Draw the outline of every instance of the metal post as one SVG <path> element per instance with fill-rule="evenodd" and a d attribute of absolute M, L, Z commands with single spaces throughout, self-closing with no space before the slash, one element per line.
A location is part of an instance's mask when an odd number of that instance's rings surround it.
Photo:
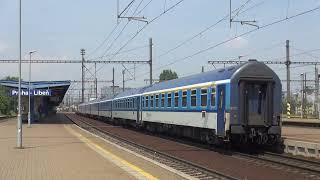
<path fill-rule="evenodd" d="M 31 60 L 32 52 L 30 52 L 29 55 L 30 55 L 29 70 L 29 77 L 28 92 L 29 101 L 28 106 L 29 106 L 28 109 L 28 127 L 31 127 L 31 90 L 30 92 L 31 86 Z"/>
<path fill-rule="evenodd" d="M 123 79 L 123 92 L 125 89 L 125 77 L 124 79 L 125 70 L 122 71 Z"/>
<path fill-rule="evenodd" d="M 307 80 L 306 82 L 307 78 L 307 73 L 304 73 L 304 118 L 308 117 L 307 116 L 307 94 L 306 89 L 307 91 L 306 86 L 307 88 L 306 84 Z"/>
<path fill-rule="evenodd" d="M 301 118 L 305 117 L 304 116 L 304 110 L 303 112 L 304 106 L 304 73 L 302 73 L 300 74 L 301 80 Z"/>
<path fill-rule="evenodd" d="M 286 60 L 285 65 L 286 63 L 287 77 L 287 103 L 290 104 L 291 104 L 291 97 L 290 82 L 290 63 L 291 65 L 289 50 L 289 40 L 286 40 Z"/>
<path fill-rule="evenodd" d="M 318 102 L 319 88 L 319 75 L 317 66 L 315 64 L 315 89 L 314 93 L 315 97 L 314 98 L 314 103 L 315 101 L 314 106 L 315 115 L 318 119 L 319 114 L 318 110 L 318 106 L 319 100 Z"/>
<path fill-rule="evenodd" d="M 18 97 L 18 105 L 17 126 L 17 148 L 22 148 L 22 127 L 21 110 L 21 0 L 19 0 L 19 80 Z"/>
<path fill-rule="evenodd" d="M 150 58 L 149 56 L 150 60 L 149 58 L 150 72 L 150 84 L 151 86 L 153 81 L 152 72 L 152 65 L 153 61 L 152 63 L 153 59 L 152 50 L 153 46 L 152 39 L 151 37 L 149 40 L 149 54 Z"/>
<path fill-rule="evenodd" d="M 97 88 L 97 84 L 98 82 L 96 77 L 95 81 L 95 85 L 96 83 L 95 88 L 95 99 L 98 99 L 98 93 L 97 90 L 98 92 Z"/>
<path fill-rule="evenodd" d="M 84 57 L 85 53 L 85 49 L 81 49 L 82 61 L 82 104 L 84 101 L 84 90 L 85 86 L 84 85 L 85 78 L 84 65 L 84 60 L 85 62 Z"/>
<path fill-rule="evenodd" d="M 95 64 L 95 99 L 97 99 L 98 98 L 97 93 L 97 78 L 96 73 L 97 75 L 96 66 L 96 62 Z"/>
<path fill-rule="evenodd" d="M 28 91 L 28 102 L 29 100 L 28 105 L 28 127 L 31 127 L 31 90 L 30 92 L 31 88 L 31 66 L 32 54 L 36 52 L 37 51 L 30 51 L 29 54 L 30 59 L 29 64 L 29 76 Z"/>
<path fill-rule="evenodd" d="M 229 16 L 230 29 L 231 29 L 231 25 L 232 21 L 231 12 L 232 4 L 231 6 L 232 1 L 230 0 L 229 7 L 229 14 L 230 18 Z"/>
<path fill-rule="evenodd" d="M 112 83 L 112 87 L 113 97 L 115 93 L 114 89 L 115 91 L 114 87 L 115 89 L 115 70 L 113 66 L 113 76 Z"/>
<path fill-rule="evenodd" d="M 28 127 L 32 126 L 31 125 L 31 90 L 30 92 L 31 86 L 31 60 L 32 52 L 29 52 L 30 59 L 29 66 L 29 76 L 28 91 L 28 99 L 29 97 L 28 102 L 29 100 L 28 104 L 29 108 L 28 106 Z"/>
<path fill-rule="evenodd" d="M 204 73 L 204 66 L 202 66 L 202 68 L 201 72 Z"/>

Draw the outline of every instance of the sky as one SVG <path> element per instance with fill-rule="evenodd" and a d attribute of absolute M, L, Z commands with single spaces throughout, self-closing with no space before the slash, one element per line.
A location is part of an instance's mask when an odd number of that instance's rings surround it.
<path fill-rule="evenodd" d="M 206 63 L 210 60 L 230 60 L 243 56 L 242 60 L 252 59 L 285 61 L 285 41 L 290 39 L 290 52 L 292 61 L 320 61 L 320 45 L 320 9 L 291 19 L 291 16 L 316 8 L 320 6 L 320 0 L 244 0 L 232 1 L 232 15 L 236 21 L 258 21 L 254 24 L 260 27 L 287 17 L 288 20 L 263 28 L 250 25 L 242 25 L 238 22 L 229 23 L 229 5 L 229 0 L 156 0 L 136 0 L 122 15 L 128 16 L 145 17 L 148 23 L 133 20 L 129 21 L 125 18 L 117 20 L 117 0 L 104 1 L 100 0 L 87 1 L 83 0 L 72 1 L 52 0 L 43 1 L 35 0 L 22 1 L 22 53 L 23 59 L 29 58 L 28 51 L 37 50 L 32 59 L 80 59 L 80 48 L 86 49 L 85 60 L 149 60 L 149 53 L 148 44 L 149 38 L 153 39 L 154 78 L 157 78 L 163 69 L 171 69 L 177 72 L 180 77 L 200 72 L 203 65 L 206 71 L 224 66 L 220 65 L 213 66 Z M 6 0 L 0 0 L 0 59 L 17 59 L 19 50 L 18 32 L 19 28 L 18 20 L 19 6 L 18 1 Z M 32 80 L 81 80 L 81 64 L 32 64 Z M 136 64 L 135 68 L 131 65 L 125 65 L 126 87 L 138 87 L 147 85 L 144 80 L 149 78 L 149 65 Z M 116 75 L 115 84 L 122 87 L 122 71 L 125 66 L 113 64 L 101 65 L 97 64 L 97 80 L 112 80 L 112 67 L 115 68 Z M 293 64 L 291 72 L 292 79 L 299 79 L 300 73 L 307 72 L 308 79 L 314 79 L 314 66 L 297 67 Z M 0 64 L 0 78 L 18 75 L 18 64 Z M 286 79 L 285 65 L 272 65 L 271 68 L 275 70 L 281 79 Z M 22 64 L 22 78 L 28 80 L 28 64 Z M 119 10 L 120 12 L 133 0 L 119 0 Z M 87 64 L 87 68 L 91 71 L 86 73 L 88 80 L 94 72 L 93 64 Z M 99 83 L 98 88 L 111 85 L 110 83 Z M 292 89 L 299 89 L 299 84 L 294 83 Z M 256 30 L 243 36 L 236 37 L 251 30 Z M 81 84 L 72 86 L 73 89 L 79 89 Z M 198 33 L 211 26 L 213 26 L 200 34 Z M 242 7 L 237 15 L 236 9 Z M 201 51 L 209 47 L 213 47 L 205 51 Z M 199 35 L 192 39 L 195 34 Z M 218 23 L 222 18 L 226 18 Z M 285 82 L 282 87 L 286 87 Z M 78 94 L 78 91 L 72 93 Z"/>

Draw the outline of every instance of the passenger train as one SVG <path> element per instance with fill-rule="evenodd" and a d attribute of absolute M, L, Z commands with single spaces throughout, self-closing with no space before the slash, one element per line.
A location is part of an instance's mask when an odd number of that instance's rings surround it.
<path fill-rule="evenodd" d="M 154 132 L 159 132 L 174 136 L 182 136 L 200 140 L 206 143 L 213 144 L 217 144 L 228 141 L 234 144 L 242 144 L 246 143 L 261 144 L 275 144 L 281 139 L 281 124 L 280 120 L 281 108 L 281 97 L 282 89 L 281 82 L 275 72 L 263 63 L 254 60 L 250 60 L 246 63 L 241 64 L 168 81 L 158 83 L 149 86 L 126 91 L 117 95 L 111 99 L 103 99 L 78 105 L 78 113 L 84 115 L 93 116 L 110 120 L 117 124 L 130 125 L 148 130 Z"/>

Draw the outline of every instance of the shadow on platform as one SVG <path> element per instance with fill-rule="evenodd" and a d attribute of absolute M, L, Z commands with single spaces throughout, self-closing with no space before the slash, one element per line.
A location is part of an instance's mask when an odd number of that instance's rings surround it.
<path fill-rule="evenodd" d="M 38 121 L 37 122 L 33 122 L 33 124 L 73 124 L 64 114 L 58 113 L 56 114 L 49 115 L 46 117 L 42 118 Z M 26 123 L 25 121 L 24 123 Z"/>

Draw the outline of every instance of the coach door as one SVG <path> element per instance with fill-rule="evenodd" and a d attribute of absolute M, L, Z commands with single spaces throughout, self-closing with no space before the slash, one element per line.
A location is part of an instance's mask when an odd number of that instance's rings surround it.
<path fill-rule="evenodd" d="M 225 85 L 218 85 L 217 90 L 217 103 L 218 101 L 217 108 L 217 135 L 222 136 L 226 135 L 225 134 Z"/>
<path fill-rule="evenodd" d="M 136 119 L 137 117 L 136 122 L 138 124 L 140 124 L 140 110 L 139 112 L 140 106 L 140 99 L 141 101 L 140 97 L 136 97 L 135 100 L 136 107 L 135 105 L 136 109 L 137 115 Z"/>

